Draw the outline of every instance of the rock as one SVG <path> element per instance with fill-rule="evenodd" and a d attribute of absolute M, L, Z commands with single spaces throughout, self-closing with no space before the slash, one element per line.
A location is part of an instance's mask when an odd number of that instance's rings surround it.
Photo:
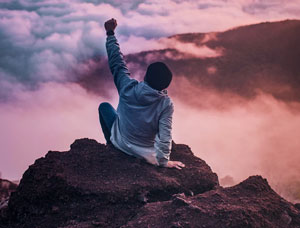
<path fill-rule="evenodd" d="M 92 221 L 92 225 L 96 227 L 101 227 L 103 224 L 100 222 L 96 221 Z"/>
<path fill-rule="evenodd" d="M 8 204 L 9 198 L 11 194 L 11 193 L 15 191 L 18 185 L 8 180 L 4 179 L 0 179 L 0 221 L 3 220 L 5 220 L 6 215 L 7 217 Z M 1 221 L 0 224 L 1 226 Z"/>
<path fill-rule="evenodd" d="M 8 180 L 4 179 L 0 179 L 0 203 L 5 200 L 10 196 L 11 192 L 15 191 L 18 185 Z"/>
<path fill-rule="evenodd" d="M 149 201 L 146 195 L 147 195 L 147 192 L 143 193 L 137 196 L 139 197 L 137 198 L 140 202 L 145 203 L 147 203 Z"/>
<path fill-rule="evenodd" d="M 203 193 L 219 186 L 217 175 L 211 171 L 210 167 L 200 158 L 195 157 L 188 146 L 173 143 L 172 147 L 171 160 L 180 160 L 187 166 L 181 170 L 158 167 L 151 165 L 140 159 L 130 156 L 110 146 L 106 146 L 90 139 L 80 139 L 72 143 L 70 151 L 60 152 L 49 151 L 46 156 L 35 161 L 24 174 L 16 191 L 11 196 L 8 207 L 8 220 L 12 227 L 80 227 L 96 227 L 91 221 L 96 221 L 103 227 L 119 227 L 125 224 L 130 218 L 134 216 L 145 203 L 170 200 L 173 195 L 178 193 L 195 194 Z"/>
<path fill-rule="evenodd" d="M 0 220 L 5 218 L 7 215 L 8 203 L 9 199 L 7 196 L 7 198 L 2 200 L 0 203 Z"/>
<path fill-rule="evenodd" d="M 52 206 L 52 212 L 54 213 L 58 213 L 59 211 L 59 207 L 55 206 Z"/>
<path fill-rule="evenodd" d="M 153 227 L 209 227 L 213 228 L 224 227 L 268 227 L 272 228 L 293 227 L 300 227 L 300 211 L 292 204 L 286 201 L 270 188 L 266 180 L 259 176 L 253 176 L 235 186 L 227 188 L 219 187 L 210 191 L 190 197 L 184 197 L 185 201 L 190 202 L 185 204 L 181 204 L 180 208 L 171 200 L 163 202 L 155 202 L 145 205 L 130 222 L 122 228 L 145 227 L 149 224 Z M 188 226 L 181 226 L 185 220 L 189 222 Z M 167 211 L 169 216 L 161 216 Z"/>
<path fill-rule="evenodd" d="M 172 197 L 172 203 L 175 205 L 179 207 L 182 206 L 190 205 L 191 201 L 187 200 L 185 194 L 183 193 L 179 194 L 174 194 Z"/>
<path fill-rule="evenodd" d="M 253 176 L 235 186 L 224 188 L 219 185 L 217 176 L 203 160 L 194 156 L 189 147 L 173 143 L 172 147 L 171 160 L 180 160 L 187 166 L 181 170 L 157 167 L 149 164 L 142 160 L 127 155 L 111 146 L 106 146 L 89 139 L 80 139 L 73 143 L 70 150 L 65 152 L 48 152 L 46 156 L 36 160 L 23 175 L 22 179 L 15 192 L 12 192 L 7 205 L 7 200 L 0 212 L 0 227 L 19 228 L 36 227 L 48 228 L 52 227 L 69 228 L 120 227 L 124 228 L 153 227 L 180 227 L 184 228 L 203 227 L 211 227 L 215 228 L 224 227 L 292 227 L 300 227 L 300 212 L 298 206 L 289 203 L 272 190 L 267 181 L 259 176 Z"/>

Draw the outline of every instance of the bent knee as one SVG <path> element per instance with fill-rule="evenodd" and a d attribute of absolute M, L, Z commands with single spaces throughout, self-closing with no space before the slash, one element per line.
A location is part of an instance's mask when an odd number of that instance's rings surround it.
<path fill-rule="evenodd" d="M 100 104 L 98 108 L 99 113 L 100 111 L 107 108 L 111 106 L 108 102 L 104 102 L 100 103 Z"/>

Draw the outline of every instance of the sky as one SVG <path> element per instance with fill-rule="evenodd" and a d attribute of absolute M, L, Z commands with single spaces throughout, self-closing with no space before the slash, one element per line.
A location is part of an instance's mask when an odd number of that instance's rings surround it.
<path fill-rule="evenodd" d="M 53 0 L 38 1 L 32 0 L 0 0 L 0 7 L 0 170 L 2 177 L 12 180 L 20 179 L 24 171 L 38 158 L 43 156 L 50 150 L 67 150 L 74 139 L 88 137 L 104 143 L 99 124 L 97 109 L 100 102 L 109 101 L 116 107 L 118 101 L 117 92 L 111 88 L 99 87 L 99 94 L 93 94 L 78 84 L 82 77 L 90 72 L 96 67 L 93 59 L 103 59 L 102 65 L 106 62 L 104 22 L 112 17 L 118 20 L 118 26 L 116 33 L 124 55 L 148 50 L 174 48 L 188 55 L 195 55 L 200 58 L 212 58 L 222 54 L 204 46 L 200 49 L 192 45 L 183 47 L 180 43 L 165 39 L 169 36 L 184 33 L 224 31 L 234 27 L 268 21 L 276 21 L 288 19 L 300 19 L 300 0 L 217 0 L 195 1 L 169 0 L 161 1 L 155 0 L 137 1 L 117 0 L 113 1 Z M 237 182 L 253 174 L 263 174 L 271 180 L 274 186 L 283 182 L 288 182 L 286 175 L 290 177 L 295 175 L 297 168 L 284 174 L 287 167 L 293 167 L 293 161 L 300 161 L 297 151 L 300 147 L 296 134 L 290 135 L 288 145 L 284 136 L 300 127 L 300 116 L 289 110 L 286 104 L 262 93 L 253 101 L 233 106 L 222 112 L 213 108 L 203 110 L 192 107 L 179 100 L 174 100 L 176 110 L 174 116 L 173 136 L 176 142 L 190 145 L 195 154 L 204 159 L 221 178 L 229 174 Z M 215 102 L 222 102 L 222 97 L 208 91 L 207 97 Z M 188 81 L 182 81 L 181 85 L 198 92 Z M 287 120 L 276 126 L 275 131 L 269 130 L 281 119 Z M 130 65 L 133 74 L 143 74 Z M 267 158 L 274 157 L 270 166 Z M 104 77 L 103 81 L 110 80 Z M 277 153 L 279 149 L 284 152 Z M 271 143 L 275 140 L 278 144 Z"/>

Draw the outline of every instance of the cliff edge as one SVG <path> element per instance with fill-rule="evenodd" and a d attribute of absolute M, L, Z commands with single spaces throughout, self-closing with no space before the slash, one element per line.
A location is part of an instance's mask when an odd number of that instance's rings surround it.
<path fill-rule="evenodd" d="M 36 160 L 24 174 L 16 191 L 12 193 L 7 207 L 1 210 L 0 227 L 41 227 L 46 228 L 59 227 L 63 228 L 116 227 L 235 227 L 300 227 L 300 212 L 296 206 L 286 201 L 270 188 L 266 180 L 259 176 L 253 176 L 233 187 L 225 188 L 219 186 L 218 177 L 204 161 L 194 155 L 188 146 L 173 143 L 172 147 L 171 160 L 180 160 L 187 166 L 181 170 L 162 168 L 153 166 L 140 159 L 125 154 L 111 146 L 106 146 L 90 139 L 81 139 L 75 141 L 67 152 L 59 152 L 49 151 L 45 157 Z"/>

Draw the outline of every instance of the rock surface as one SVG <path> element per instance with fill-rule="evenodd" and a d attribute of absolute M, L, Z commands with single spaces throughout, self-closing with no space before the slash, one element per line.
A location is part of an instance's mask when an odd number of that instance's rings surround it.
<path fill-rule="evenodd" d="M 186 164 L 185 168 L 181 170 L 162 168 L 153 166 L 142 160 L 129 156 L 110 146 L 106 146 L 89 139 L 81 139 L 75 141 L 68 152 L 49 152 L 46 156 L 35 161 L 24 174 L 16 192 L 12 193 L 9 202 L 8 208 L 1 211 L 0 227 L 22 228 L 34 227 L 50 228 L 55 227 L 65 228 L 120 227 L 125 228 L 148 227 L 162 228 L 195 227 L 209 227 L 213 228 L 224 227 L 300 227 L 300 212 L 299 207 L 288 202 L 271 189 L 266 180 L 259 176 L 253 176 L 233 187 L 225 188 L 219 186 L 218 177 L 203 160 L 194 156 L 189 147 L 173 143 L 172 147 L 171 160 L 179 160 Z"/>
<path fill-rule="evenodd" d="M 0 179 L 0 202 L 4 200 L 10 196 L 11 192 L 15 191 L 17 187 L 17 184 L 14 183 L 8 180 L 4 179 Z"/>
<path fill-rule="evenodd" d="M 237 228 L 244 227 L 262 227 L 267 228 L 300 227 L 300 211 L 290 203 L 283 199 L 275 192 L 271 189 L 266 180 L 259 176 L 251 176 L 246 180 L 235 186 L 227 188 L 218 187 L 214 190 L 209 191 L 205 193 L 190 197 L 187 197 L 182 194 L 174 196 L 171 200 L 163 202 L 155 202 L 145 205 L 132 220 L 121 228 L 146 227 L 203 227 L 210 227 L 214 228 L 223 227 Z"/>
<path fill-rule="evenodd" d="M 119 227 L 127 223 L 130 218 L 134 216 L 145 203 L 170 200 L 173 194 L 182 193 L 189 195 L 199 194 L 214 189 L 219 185 L 217 176 L 204 161 L 194 156 L 188 146 L 173 144 L 171 160 L 179 160 L 187 165 L 183 170 L 171 169 L 156 167 L 141 160 L 125 154 L 118 150 L 89 139 L 83 139 L 74 141 L 69 152 L 49 152 L 46 156 L 35 161 L 24 174 L 16 192 L 11 195 L 6 218 L 2 220 L 2 224 L 12 227 L 95 227 Z"/>
<path fill-rule="evenodd" d="M 4 179 L 0 179 L 0 218 L 4 216 L 5 216 L 5 212 L 8 206 L 8 202 L 9 200 L 10 194 L 16 190 L 17 186 L 18 185 L 8 180 Z"/>

